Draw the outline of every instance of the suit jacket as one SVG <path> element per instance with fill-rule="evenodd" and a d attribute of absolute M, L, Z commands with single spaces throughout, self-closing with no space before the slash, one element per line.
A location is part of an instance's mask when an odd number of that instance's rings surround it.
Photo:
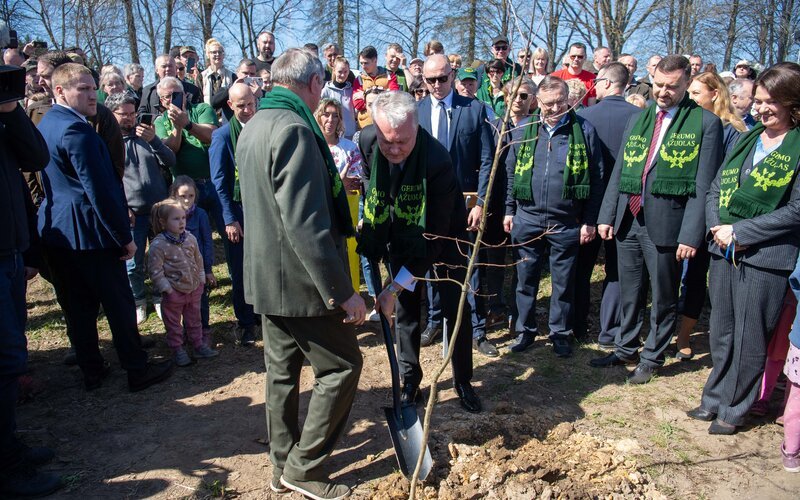
<path fill-rule="evenodd" d="M 223 218 L 226 225 L 236 222 L 243 223 L 243 216 L 241 204 L 233 200 L 236 165 L 233 147 L 230 134 L 230 124 L 226 124 L 212 132 L 212 138 L 209 150 L 209 157 L 211 178 L 213 182 L 221 203 Z"/>
<path fill-rule="evenodd" d="M 637 116 L 641 113 L 641 109 L 627 102 L 620 96 L 607 96 L 594 105 L 580 110 L 578 114 L 593 125 L 601 144 L 604 168 L 603 175 L 604 186 L 608 185 L 612 170 L 612 166 L 615 165 L 617 156 L 623 141 L 626 125 L 632 116 Z"/>
<path fill-rule="evenodd" d="M 339 305 L 352 296 L 354 292 L 349 275 L 345 239 L 338 229 L 335 213 L 329 172 L 311 129 L 296 113 L 288 110 L 264 109 L 255 114 L 243 130 L 237 143 L 239 171 L 247 236 L 244 240 L 244 287 L 246 303 L 252 304 L 256 313 L 288 317 L 314 317 L 337 313 Z"/>
<path fill-rule="evenodd" d="M 42 184 L 45 194 L 45 199 L 40 207 L 38 226 L 43 242 L 48 245 L 76 250 L 119 248 L 132 241 L 126 199 L 120 178 L 115 173 L 107 147 L 90 125 L 82 120 L 72 111 L 56 104 L 42 119 L 38 127 L 48 146 L 50 160 L 42 175 Z"/>
<path fill-rule="evenodd" d="M 450 119 L 449 136 L 449 152 L 458 182 L 462 191 L 467 192 L 478 192 L 480 206 L 486 193 L 486 187 L 494 156 L 493 139 L 493 133 L 486 116 L 486 109 L 481 102 L 458 95 L 454 91 L 452 103 L 452 115 Z M 436 132 L 431 129 L 431 100 L 429 96 L 418 103 L 419 125 L 427 132 L 433 136 Z"/>
<path fill-rule="evenodd" d="M 704 242 L 705 226 L 705 199 L 712 181 L 716 175 L 723 157 L 722 134 L 722 126 L 718 116 L 703 109 L 701 146 L 696 176 L 696 196 L 656 196 L 651 193 L 651 186 L 657 175 L 657 168 L 652 169 L 647 177 L 643 192 L 643 211 L 648 235 L 656 246 L 677 247 L 680 243 L 697 249 Z M 613 225 L 615 234 L 617 234 L 626 212 L 629 200 L 629 194 L 619 192 L 620 175 L 624 164 L 623 156 L 619 154 L 605 194 L 597 223 Z M 630 118 L 623 136 L 626 141 L 638 115 Z"/>
<path fill-rule="evenodd" d="M 464 222 L 467 216 L 462 192 L 457 181 L 450 156 L 441 143 L 424 130 L 420 140 L 427 140 L 427 157 L 424 161 L 426 172 L 426 205 L 425 232 L 431 234 L 466 239 L 466 230 Z M 426 255 L 422 257 L 406 258 L 402 256 L 402 249 L 390 248 L 391 267 L 395 273 L 404 265 L 413 276 L 424 276 L 434 263 L 441 263 L 465 265 L 465 259 L 452 241 L 440 239 L 429 239 L 426 243 Z M 373 132 L 369 143 L 362 143 L 370 152 L 370 157 L 378 152 Z M 392 195 L 396 194 L 400 184 L 398 176 L 398 182 L 391 187 Z M 391 221 L 395 219 L 394 209 L 391 209 Z M 369 177 L 372 173 L 367 169 L 365 173 Z"/>
<path fill-rule="evenodd" d="M 744 250 L 736 253 L 737 260 L 756 267 L 788 271 L 794 271 L 800 246 L 800 177 L 795 173 L 794 182 L 776 209 L 772 212 L 733 223 L 733 229 L 739 244 L 748 247 Z M 719 211 L 719 203 L 721 172 L 720 168 L 720 173 L 715 177 L 706 200 L 706 215 L 708 230 L 709 252 L 724 257 L 723 251 L 714 242 L 709 229 L 720 224 Z M 756 148 L 752 148 L 742 167 L 740 174 L 740 181 L 744 180 L 744 173 L 753 169 L 753 156 Z M 795 172 L 799 169 L 795 165 Z"/>

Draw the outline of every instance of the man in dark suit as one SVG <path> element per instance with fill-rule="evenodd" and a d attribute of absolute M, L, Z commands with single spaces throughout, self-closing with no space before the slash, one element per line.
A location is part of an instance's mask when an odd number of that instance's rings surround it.
<path fill-rule="evenodd" d="M 605 168 L 603 172 L 603 189 L 607 186 L 622 143 L 626 125 L 631 117 L 637 115 L 642 111 L 637 107 L 626 102 L 623 96 L 626 83 L 629 79 L 629 72 L 622 63 L 612 62 L 604 66 L 598 73 L 595 87 L 599 104 L 581 109 L 577 114 L 589 121 L 594 127 L 600 142 Z M 616 246 L 614 240 L 603 240 L 599 238 L 579 248 L 576 276 L 576 288 L 573 326 L 575 337 L 579 339 L 586 335 L 590 304 L 590 280 L 602 242 L 605 249 L 605 275 L 600 310 L 600 329 L 597 342 L 602 346 L 613 347 L 615 337 L 619 328 L 620 312 Z"/>
<path fill-rule="evenodd" d="M 176 65 L 174 58 L 167 54 L 162 54 L 156 58 L 155 63 L 156 81 L 142 89 L 141 102 L 138 110 L 138 114 L 152 114 L 156 115 L 162 112 L 163 108 L 157 91 L 157 85 L 161 79 L 168 76 L 172 77 L 176 77 L 177 72 Z M 180 80 L 187 100 L 193 104 L 198 104 L 202 102 L 202 95 L 200 89 L 193 84 L 184 80 Z"/>
<path fill-rule="evenodd" d="M 38 125 L 49 149 L 51 161 L 41 175 L 46 198 L 40 207 L 38 225 L 54 285 L 69 326 L 68 332 L 88 390 L 98 388 L 110 372 L 110 367 L 103 359 L 98 346 L 97 317 L 101 303 L 108 320 L 114 344 L 122 366 L 127 372 L 130 391 L 141 390 L 169 377 L 172 367 L 170 361 L 155 365 L 148 363 L 136 325 L 135 303 L 127 278 L 125 262 L 135 254 L 136 246 L 132 240 L 126 200 L 120 179 L 116 176 L 106 146 L 85 119 L 96 114 L 96 87 L 90 71 L 85 67 L 68 62 L 54 69 L 52 80 L 56 103 Z"/>
<path fill-rule="evenodd" d="M 377 136 L 377 148 L 373 148 L 375 169 L 370 171 L 359 251 L 371 258 L 389 257 L 394 280 L 377 296 L 378 305 L 386 317 L 390 318 L 396 307 L 398 356 L 403 383 L 402 402 L 411 403 L 420 399 L 419 385 L 422 379 L 422 372 L 419 362 L 421 319 L 420 307 L 425 287 L 415 281 L 433 267 L 438 276 L 445 279 L 439 283 L 442 311 L 453 332 L 458 310 L 460 287 L 465 278 L 466 259 L 452 239 L 425 239 L 423 233 L 464 240 L 466 209 L 450 158 L 444 147 L 419 125 L 414 99 L 407 92 L 382 93 L 373 104 L 373 119 Z M 471 412 L 481 412 L 481 403 L 471 386 L 472 373 L 471 326 L 469 319 L 469 306 L 465 304 L 452 361 L 454 386 L 464 409 Z"/>
<path fill-rule="evenodd" d="M 245 301 L 243 283 L 243 227 L 244 221 L 237 170 L 235 152 L 236 145 L 243 126 L 254 116 L 256 109 L 256 99 L 250 87 L 242 83 L 236 83 L 225 90 L 229 97 L 227 104 L 232 111 L 232 116 L 229 122 L 213 132 L 209 153 L 212 180 L 220 200 L 225 227 L 225 245 L 227 261 L 232 283 L 232 299 L 234 311 L 241 333 L 240 341 L 243 346 L 252 346 L 255 341 L 254 329 L 255 318 L 252 306 Z"/>
<path fill-rule="evenodd" d="M 419 103 L 419 125 L 442 144 L 450 154 L 457 181 L 463 193 L 477 193 L 477 202 L 463 222 L 473 232 L 477 230 L 482 214 L 489 174 L 492 164 L 494 151 L 492 130 L 487 120 L 486 109 L 479 101 L 463 97 L 453 91 L 453 72 L 446 57 L 438 53 L 428 58 L 423 67 L 423 77 L 431 93 Z M 484 297 L 470 294 L 470 304 L 473 309 L 472 323 L 475 346 L 479 351 L 490 356 L 497 356 L 496 348 L 486 339 L 487 314 Z M 428 345 L 441 334 L 441 311 L 435 284 L 429 312 L 429 324 L 422 336 L 422 346 Z M 483 237 L 488 241 L 493 237 L 502 240 L 502 196 L 493 196 L 494 200 L 490 212 L 493 216 L 487 222 L 487 230 Z M 472 279 L 472 288 L 482 294 L 500 294 L 502 290 L 502 280 L 493 282 L 486 292 L 479 289 L 480 275 L 486 270 L 484 266 L 482 271 L 476 272 Z M 483 253 L 481 260 L 485 263 L 487 258 L 502 259 L 503 252 Z"/>
<path fill-rule="evenodd" d="M 609 182 L 598 219 L 598 232 L 605 241 L 616 237 L 621 297 L 621 326 L 615 342 L 615 352 L 605 357 L 592 360 L 590 365 L 598 367 L 636 363 L 645 304 L 642 290 L 645 272 L 649 275 L 652 295 L 650 330 L 635 371 L 628 376 L 629 383 L 645 384 L 664 362 L 664 353 L 671 340 L 676 324 L 681 261 L 694 257 L 705 236 L 705 196 L 722 160 L 722 129 L 720 121 L 714 114 L 696 107 L 686 94 L 690 81 L 690 64 L 683 56 L 671 55 L 659 61 L 653 80 L 655 103 L 641 115 L 631 118 L 624 134 L 626 138 Z M 676 190 L 686 194 L 670 194 Z"/>
<path fill-rule="evenodd" d="M 320 61 L 303 49 L 288 49 L 271 65 L 275 89 L 261 101 L 261 109 L 248 123 L 239 138 L 236 149 L 247 235 L 244 239 L 244 280 L 245 300 L 264 316 L 263 326 L 267 375 L 267 419 L 273 475 L 271 487 L 276 493 L 290 489 L 313 498 L 343 498 L 349 494 L 348 486 L 330 482 L 322 466 L 345 429 L 363 363 L 353 326 L 363 323 L 367 309 L 363 300 L 353 288 L 348 270 L 345 237 L 354 233 L 346 196 L 329 150 L 311 112 L 317 107 L 324 81 L 324 72 Z M 302 430 L 298 424 L 300 376 L 304 361 L 309 361 L 317 379 Z"/>

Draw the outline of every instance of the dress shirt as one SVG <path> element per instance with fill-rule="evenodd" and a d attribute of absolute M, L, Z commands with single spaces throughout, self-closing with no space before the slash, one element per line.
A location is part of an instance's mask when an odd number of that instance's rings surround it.
<path fill-rule="evenodd" d="M 439 100 L 430 95 L 431 103 L 431 129 L 434 133 L 438 130 L 439 118 Z M 448 121 L 448 130 L 450 130 L 449 126 L 452 120 L 452 109 L 453 91 L 451 91 L 445 98 L 440 101 L 444 103 L 444 105 Z M 449 152 L 449 136 L 447 142 L 443 144 Z"/>

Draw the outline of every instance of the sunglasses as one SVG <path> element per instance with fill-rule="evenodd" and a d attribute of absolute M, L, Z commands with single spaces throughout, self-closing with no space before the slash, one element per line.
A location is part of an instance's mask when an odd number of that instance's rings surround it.
<path fill-rule="evenodd" d="M 494 48 L 498 51 L 506 51 L 509 49 L 508 45 L 495 45 Z"/>
<path fill-rule="evenodd" d="M 598 82 L 605 81 L 609 81 L 609 79 L 604 77 L 602 78 L 595 78 L 592 80 L 594 84 L 597 84 Z"/>
<path fill-rule="evenodd" d="M 488 72 L 488 74 L 503 74 L 504 72 L 504 71 L 496 69 L 489 69 Z"/>
<path fill-rule="evenodd" d="M 585 57 L 585 55 L 569 55 L 569 58 L 573 60 L 578 59 L 584 59 Z"/>
<path fill-rule="evenodd" d="M 426 89 L 415 89 L 414 93 L 416 94 L 414 95 L 421 96 L 428 95 L 431 93 Z"/>
<path fill-rule="evenodd" d="M 524 101 L 528 100 L 528 99 L 530 96 L 530 94 L 523 92 L 521 92 L 517 94 L 517 99 Z"/>
<path fill-rule="evenodd" d="M 443 84 L 448 82 L 450 78 L 450 74 L 449 74 L 437 77 L 425 77 L 424 79 L 429 85 L 433 85 L 436 83 Z"/>

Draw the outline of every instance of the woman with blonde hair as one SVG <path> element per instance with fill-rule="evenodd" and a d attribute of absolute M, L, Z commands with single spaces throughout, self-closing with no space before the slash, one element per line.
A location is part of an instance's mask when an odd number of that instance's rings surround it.
<path fill-rule="evenodd" d="M 211 100 L 213 95 L 221 90 L 230 86 L 236 79 L 236 74 L 224 67 L 224 48 L 220 42 L 214 38 L 210 38 L 205 42 L 206 69 L 201 73 L 203 84 L 203 93 L 204 101 L 211 106 Z"/>
<path fill-rule="evenodd" d="M 733 107 L 727 85 L 715 72 L 703 72 L 694 77 L 688 91 L 689 97 L 702 107 L 718 116 L 722 122 L 724 129 L 723 143 L 725 148 L 725 153 L 729 152 L 738 138 L 739 134 L 748 129 Z"/>
<path fill-rule="evenodd" d="M 537 85 L 541 82 L 548 73 L 547 70 L 549 63 L 549 53 L 544 49 L 540 47 L 534 50 L 531 57 L 530 62 L 529 76 L 533 82 Z"/>

